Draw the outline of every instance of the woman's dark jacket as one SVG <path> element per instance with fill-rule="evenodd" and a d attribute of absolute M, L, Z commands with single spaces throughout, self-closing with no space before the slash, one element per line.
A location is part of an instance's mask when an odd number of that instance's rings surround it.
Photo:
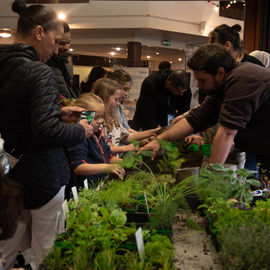
<path fill-rule="evenodd" d="M 78 124 L 71 124 L 60 121 L 60 116 L 61 112 L 59 102 L 59 93 L 57 89 L 57 85 L 53 78 L 51 69 L 46 65 L 39 61 L 33 47 L 22 44 L 16 44 L 0 48 L 0 64 L 2 68 L 0 75 L 0 132 L 2 137 L 5 141 L 5 147 L 6 151 L 11 152 L 17 157 L 22 154 L 21 159 L 11 171 L 10 176 L 24 185 L 28 194 L 25 199 L 25 208 L 34 208 L 42 206 L 52 199 L 69 178 L 70 174 L 64 148 L 79 144 L 84 138 L 85 133 L 83 127 Z"/>

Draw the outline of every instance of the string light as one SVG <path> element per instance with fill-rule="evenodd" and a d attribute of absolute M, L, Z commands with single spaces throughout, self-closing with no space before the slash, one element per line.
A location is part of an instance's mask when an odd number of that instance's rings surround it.
<path fill-rule="evenodd" d="M 236 0 L 233 0 L 229 1 L 225 1 L 229 3 L 225 6 L 225 5 L 223 6 L 222 4 L 221 7 L 222 9 L 226 8 L 227 9 L 231 7 L 238 2 Z M 214 5 L 216 10 L 218 10 L 219 6 L 219 5 L 216 4 L 211 1 L 208 0 L 208 2 L 207 0 L 208 4 Z M 244 8 L 245 6 L 245 2 L 243 1 L 239 1 L 242 2 L 243 6 Z"/>
<path fill-rule="evenodd" d="M 219 7 L 219 5 L 209 0 L 208 0 L 208 4 L 209 4 L 213 5 L 216 11 L 218 11 Z"/>

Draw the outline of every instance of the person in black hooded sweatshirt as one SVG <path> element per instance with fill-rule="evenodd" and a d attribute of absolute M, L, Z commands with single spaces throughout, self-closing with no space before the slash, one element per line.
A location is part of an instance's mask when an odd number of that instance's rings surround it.
<path fill-rule="evenodd" d="M 174 71 L 167 69 L 165 69 L 147 77 L 142 84 L 139 98 L 136 105 L 136 110 L 133 119 L 130 123 L 132 128 L 136 130 L 142 129 L 143 130 L 151 129 L 159 127 L 167 126 L 172 119 L 176 116 L 182 114 L 190 109 L 191 93 L 189 86 L 189 76 L 184 70 Z"/>

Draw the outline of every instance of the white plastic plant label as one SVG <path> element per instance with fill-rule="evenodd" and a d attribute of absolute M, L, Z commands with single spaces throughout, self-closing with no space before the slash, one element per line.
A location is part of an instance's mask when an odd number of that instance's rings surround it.
<path fill-rule="evenodd" d="M 71 188 L 72 190 L 74 200 L 77 205 L 79 201 L 78 194 L 76 186 L 75 186 Z"/>
<path fill-rule="evenodd" d="M 136 232 L 135 234 L 137 246 L 139 254 L 140 259 L 143 263 L 144 262 L 145 252 L 144 247 L 144 243 L 142 231 L 141 226 Z"/>
<path fill-rule="evenodd" d="M 69 212 L 69 209 L 66 198 L 62 204 L 62 210 L 63 212 L 64 218 L 65 220 Z"/>
<path fill-rule="evenodd" d="M 147 210 L 148 216 L 149 214 L 149 209 L 147 197 L 146 193 L 144 191 L 144 196 Z"/>
<path fill-rule="evenodd" d="M 89 189 L 88 182 L 88 180 L 86 178 L 83 183 L 84 183 L 84 187 L 85 189 Z"/>
<path fill-rule="evenodd" d="M 59 233 L 60 222 L 61 216 L 62 215 L 61 211 L 59 211 L 57 212 L 56 223 L 56 239 L 58 237 Z"/>

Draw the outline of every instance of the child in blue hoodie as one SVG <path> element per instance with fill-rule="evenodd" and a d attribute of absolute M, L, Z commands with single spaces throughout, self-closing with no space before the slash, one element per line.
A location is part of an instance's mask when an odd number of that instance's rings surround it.
<path fill-rule="evenodd" d="M 117 175 L 119 178 L 123 178 L 125 171 L 118 165 L 122 160 L 112 155 L 109 145 L 105 141 L 102 132 L 101 126 L 103 121 L 104 107 L 103 101 L 97 96 L 91 93 L 82 94 L 75 102 L 73 106 L 79 106 L 89 111 L 95 111 L 95 116 L 91 123 L 95 132 L 91 137 L 86 139 L 80 144 L 67 149 L 69 159 L 71 164 L 72 172 L 77 176 L 72 178 L 72 186 L 83 187 L 83 182 L 87 177 L 89 185 L 93 186 L 97 185 L 99 180 L 103 178 L 109 173 Z"/>

